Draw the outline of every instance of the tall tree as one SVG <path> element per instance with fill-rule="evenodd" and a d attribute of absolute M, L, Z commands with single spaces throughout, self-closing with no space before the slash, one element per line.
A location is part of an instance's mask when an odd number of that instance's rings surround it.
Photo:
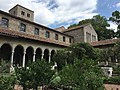
<path fill-rule="evenodd" d="M 109 18 L 110 21 L 114 22 L 117 26 L 117 28 L 116 37 L 120 38 L 120 12 L 116 10 L 117 11 L 112 12 L 112 17 Z"/>

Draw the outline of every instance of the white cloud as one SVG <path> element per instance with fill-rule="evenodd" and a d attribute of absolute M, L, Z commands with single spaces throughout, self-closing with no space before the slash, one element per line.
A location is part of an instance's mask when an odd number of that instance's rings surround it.
<path fill-rule="evenodd" d="M 120 7 L 120 2 L 115 5 L 118 7 Z"/>
<path fill-rule="evenodd" d="M 116 24 L 112 22 L 108 22 L 110 25 L 111 26 L 106 28 L 110 29 L 114 29 L 116 33 L 117 29 L 117 25 Z"/>
<path fill-rule="evenodd" d="M 58 24 L 68 22 L 68 23 L 72 21 L 73 19 L 74 21 L 72 22 L 78 22 L 78 20 L 87 19 L 85 18 L 90 18 L 98 13 L 93 13 L 94 10 L 96 10 L 97 0 L 84 0 L 86 1 L 82 0 L 0 0 L 1 5 L 0 6 L 1 9 L 7 11 L 11 8 L 17 4 L 19 4 L 34 11 L 35 13 L 35 22 L 37 22 L 41 24 L 47 25 L 54 24 Z"/>

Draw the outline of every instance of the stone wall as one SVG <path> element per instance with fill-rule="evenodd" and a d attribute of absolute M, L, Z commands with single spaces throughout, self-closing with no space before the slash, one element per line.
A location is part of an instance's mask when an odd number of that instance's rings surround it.
<path fill-rule="evenodd" d="M 73 39 L 73 38 L 61 33 L 57 32 L 53 30 L 50 30 L 50 29 L 46 27 L 46 29 L 43 25 L 43 27 L 39 25 L 30 23 L 27 21 L 19 19 L 14 18 L 7 15 L 1 14 L 0 15 L 0 22 L 2 19 L 2 17 L 7 18 L 9 20 L 9 24 L 8 27 L 5 27 L 0 24 L 0 28 L 4 29 L 9 30 L 20 32 L 21 32 L 20 29 L 20 23 L 24 23 L 26 26 L 26 31 L 21 33 L 25 33 L 29 34 L 34 35 L 34 31 L 36 27 L 37 28 L 39 29 L 39 35 L 36 36 L 38 36 L 46 39 L 50 39 L 54 41 L 61 42 L 63 42 L 63 36 L 67 37 L 66 38 L 66 42 L 65 40 L 66 43 L 70 43 L 69 40 L 69 38 Z M 45 35 L 46 31 L 49 31 L 50 35 L 50 38 L 46 38 Z M 55 34 L 58 34 L 58 40 L 55 40 Z"/>
<path fill-rule="evenodd" d="M 64 33 L 74 37 L 74 41 L 75 43 L 84 42 L 84 35 L 83 28 L 81 28 L 74 30 L 70 30 L 69 32 L 69 30 L 65 32 Z"/>
<path fill-rule="evenodd" d="M 120 90 L 120 85 L 112 84 L 104 84 L 105 90 Z"/>

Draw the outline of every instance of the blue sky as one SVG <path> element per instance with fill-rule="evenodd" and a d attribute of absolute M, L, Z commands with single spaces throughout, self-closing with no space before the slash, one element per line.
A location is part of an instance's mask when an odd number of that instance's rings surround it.
<path fill-rule="evenodd" d="M 120 0 L 98 0 L 97 7 L 97 8 L 96 12 L 100 14 L 101 15 L 108 17 L 107 18 L 111 16 L 112 12 L 116 10 L 120 10 Z"/>
<path fill-rule="evenodd" d="M 77 23 L 82 20 L 91 18 L 95 15 L 99 14 L 108 18 L 111 16 L 112 12 L 116 10 L 120 11 L 120 0 L 0 0 L 0 9 L 5 11 L 8 12 L 8 10 L 17 4 L 19 4 L 34 11 L 35 17 L 35 22 L 36 22 L 43 25 L 48 26 L 52 28 L 56 28 L 62 26 L 68 27 L 71 24 Z M 111 26 L 110 28 L 116 29 L 116 25 L 114 23 L 110 22 L 109 22 Z"/>

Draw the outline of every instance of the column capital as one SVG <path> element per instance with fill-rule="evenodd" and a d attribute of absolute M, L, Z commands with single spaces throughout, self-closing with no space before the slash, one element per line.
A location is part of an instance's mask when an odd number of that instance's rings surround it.
<path fill-rule="evenodd" d="M 22 52 L 25 54 L 26 54 L 26 51 Z"/>
<path fill-rule="evenodd" d="M 13 49 L 12 53 L 16 52 L 14 51 Z"/>

